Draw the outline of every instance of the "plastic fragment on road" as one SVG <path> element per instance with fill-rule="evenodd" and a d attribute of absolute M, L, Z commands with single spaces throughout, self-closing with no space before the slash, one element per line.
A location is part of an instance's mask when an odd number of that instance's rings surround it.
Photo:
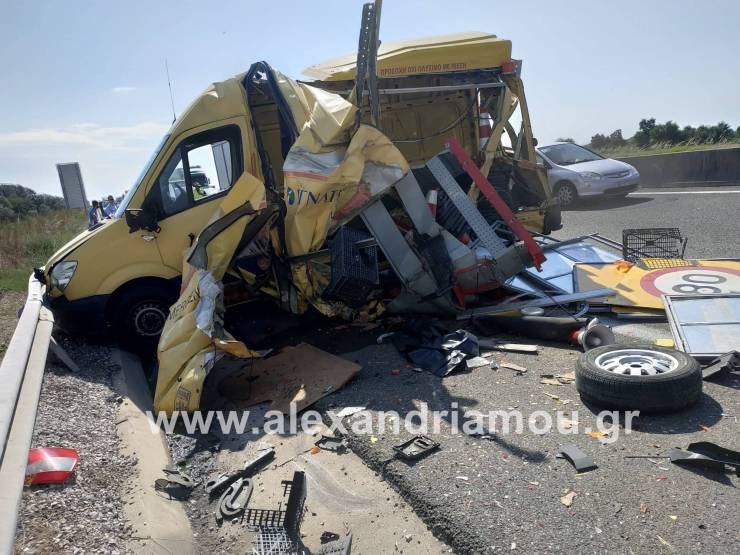
<path fill-rule="evenodd" d="M 561 447 L 560 452 L 564 458 L 572 464 L 578 473 L 585 472 L 598 468 L 594 461 L 577 446 L 574 444 L 567 444 L 562 446 Z"/>
<path fill-rule="evenodd" d="M 706 379 L 713 376 L 720 375 L 727 372 L 740 372 L 740 352 L 736 351 L 731 351 L 724 354 L 711 361 L 702 371 L 702 378 Z"/>
<path fill-rule="evenodd" d="M 415 460 L 425 456 L 430 452 L 439 448 L 439 443 L 426 436 L 419 435 L 399 445 L 393 447 L 393 449 L 398 456 L 407 460 Z"/>
<path fill-rule="evenodd" d="M 25 479 L 25 485 L 62 484 L 75 474 L 80 458 L 78 452 L 73 449 L 48 447 L 50 448 L 37 448 L 29 450 Z"/>
<path fill-rule="evenodd" d="M 680 466 L 700 467 L 719 472 L 727 472 L 728 468 L 732 470 L 740 477 L 740 452 L 725 448 L 710 442 L 693 442 L 687 448 L 687 452 L 680 449 L 672 449 L 668 454 L 671 462 Z"/>

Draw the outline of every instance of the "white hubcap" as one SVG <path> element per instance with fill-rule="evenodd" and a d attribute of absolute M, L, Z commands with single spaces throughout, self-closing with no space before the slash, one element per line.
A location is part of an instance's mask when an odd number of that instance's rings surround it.
<path fill-rule="evenodd" d="M 665 374 L 676 370 L 679 365 L 678 360 L 669 354 L 645 349 L 622 349 L 601 354 L 596 358 L 595 363 L 600 369 L 620 375 L 640 376 Z"/>

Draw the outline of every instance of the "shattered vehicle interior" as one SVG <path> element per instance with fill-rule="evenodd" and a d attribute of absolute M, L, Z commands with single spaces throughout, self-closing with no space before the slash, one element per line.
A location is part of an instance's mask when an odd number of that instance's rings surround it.
<path fill-rule="evenodd" d="M 369 39 L 358 54 L 309 67 L 305 73 L 319 80 L 308 83 L 292 80 L 264 62 L 254 63 L 246 73 L 206 90 L 205 96 L 233 90 L 237 81 L 251 117 L 250 147 L 254 155 L 184 257 L 181 296 L 172 307 L 159 342 L 155 409 L 195 411 L 199 406 L 205 378 L 223 356 L 253 358 L 262 356 L 224 326 L 226 307 L 267 299 L 288 313 L 301 314 L 311 309 L 329 317 L 368 321 L 386 313 L 456 315 L 494 302 L 507 294 L 506 282 L 527 268 L 536 273 L 546 258 L 531 233 L 546 234 L 560 226 L 559 209 L 549 190 L 543 167 L 536 166 L 533 139 L 518 61 L 511 60 L 511 42 L 489 34 L 469 33 L 385 45 L 375 52 Z M 517 109 L 522 120 L 518 133 L 509 121 Z M 491 122 L 490 137 L 480 130 Z M 501 144 L 504 132 L 511 146 Z"/>

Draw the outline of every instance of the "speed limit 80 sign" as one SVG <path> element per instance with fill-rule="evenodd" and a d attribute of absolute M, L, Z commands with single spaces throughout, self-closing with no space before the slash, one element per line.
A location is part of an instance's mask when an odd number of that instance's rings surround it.
<path fill-rule="evenodd" d="M 740 293 L 740 270 L 721 266 L 703 266 L 698 266 L 661 269 L 649 272 L 640 279 L 640 286 L 645 292 L 658 297 L 662 295 L 695 295 Z"/>

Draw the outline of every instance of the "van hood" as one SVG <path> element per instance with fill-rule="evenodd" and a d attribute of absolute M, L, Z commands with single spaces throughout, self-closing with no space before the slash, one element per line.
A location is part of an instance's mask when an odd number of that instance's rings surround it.
<path fill-rule="evenodd" d="M 620 161 L 612 159 L 602 159 L 572 164 L 560 167 L 580 173 L 581 172 L 594 172 L 606 176 L 612 174 L 621 172 L 633 169 L 630 165 Z"/>
<path fill-rule="evenodd" d="M 66 258 L 75 250 L 84 243 L 91 237 L 99 233 L 110 226 L 117 221 L 117 218 L 112 218 L 107 220 L 100 226 L 92 230 L 85 230 L 76 236 L 55 252 L 45 264 L 45 273 L 48 273 L 52 266 L 56 263 Z"/>

